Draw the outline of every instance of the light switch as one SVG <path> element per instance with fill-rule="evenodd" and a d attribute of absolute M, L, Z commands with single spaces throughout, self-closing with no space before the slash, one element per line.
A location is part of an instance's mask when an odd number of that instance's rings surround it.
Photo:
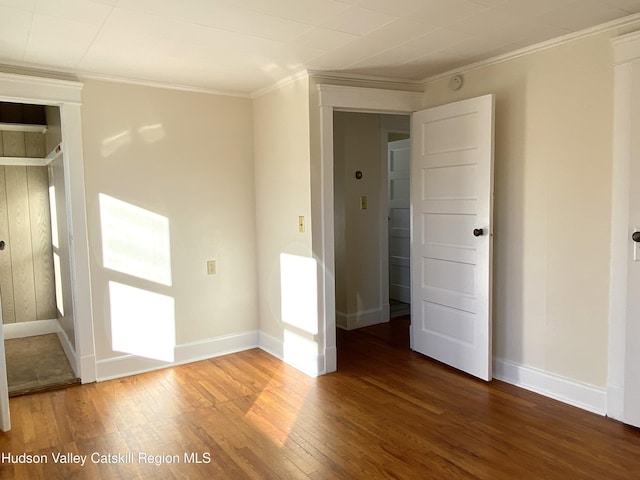
<path fill-rule="evenodd" d="M 367 196 L 361 196 L 360 199 L 360 209 L 362 210 L 367 209 Z"/>
<path fill-rule="evenodd" d="M 207 274 L 210 275 L 215 275 L 217 272 L 217 267 L 215 259 L 210 261 L 207 261 Z"/>
<path fill-rule="evenodd" d="M 299 216 L 298 226 L 299 228 L 299 232 L 302 233 L 306 230 L 305 229 L 304 216 Z"/>

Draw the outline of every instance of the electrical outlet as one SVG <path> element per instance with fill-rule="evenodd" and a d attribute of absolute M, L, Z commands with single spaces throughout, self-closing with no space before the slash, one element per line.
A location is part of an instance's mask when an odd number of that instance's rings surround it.
<path fill-rule="evenodd" d="M 210 275 L 215 275 L 217 272 L 217 267 L 215 259 L 210 261 L 207 261 L 207 274 Z"/>

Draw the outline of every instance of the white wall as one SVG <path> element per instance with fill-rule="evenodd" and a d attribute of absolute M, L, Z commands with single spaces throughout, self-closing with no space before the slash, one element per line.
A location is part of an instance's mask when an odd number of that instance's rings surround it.
<path fill-rule="evenodd" d="M 257 314 L 256 249 L 252 113 L 250 99 L 200 94 L 88 80 L 84 87 L 82 113 L 85 173 L 96 353 L 101 377 L 119 375 L 122 369 L 139 368 L 134 364 L 111 365 L 107 361 L 124 355 L 112 349 L 109 289 L 109 282 L 114 281 L 171 297 L 175 302 L 175 340 L 179 350 L 185 350 L 182 360 L 192 351 L 200 357 L 217 353 L 215 340 L 248 334 L 236 347 L 247 348 L 257 343 L 258 318 Z M 168 218 L 170 235 L 171 284 L 167 286 L 104 268 L 103 263 L 99 194 L 105 194 Z M 217 260 L 217 275 L 207 275 L 207 260 Z"/>
<path fill-rule="evenodd" d="M 383 305 L 388 305 L 388 295 L 381 291 L 382 276 L 388 274 L 382 271 L 382 256 L 388 254 L 383 248 L 382 235 L 386 233 L 381 222 L 381 208 L 387 203 L 383 196 L 386 192 L 381 189 L 383 163 L 380 115 L 349 112 L 334 112 L 334 199 L 336 286 L 336 324 L 344 328 L 351 329 L 388 321 Z M 367 196 L 367 209 L 360 209 L 360 196 Z M 357 169 L 363 173 L 361 180 L 354 177 Z"/>
<path fill-rule="evenodd" d="M 261 344 L 264 348 L 309 373 L 317 373 L 316 344 L 318 316 L 316 299 L 305 299 L 299 307 L 297 319 L 286 318 L 287 309 L 295 304 L 293 288 L 314 281 L 317 268 L 312 254 L 311 239 L 313 228 L 311 217 L 309 131 L 308 79 L 304 77 L 256 98 L 253 102 L 255 161 L 255 175 L 259 292 L 260 329 L 262 337 Z M 305 217 L 305 232 L 299 232 L 298 216 Z M 291 274 L 296 262 L 302 271 L 292 279 Z"/>
<path fill-rule="evenodd" d="M 448 79 L 426 85 L 425 104 L 433 106 L 489 93 L 496 93 L 494 296 L 494 355 L 498 358 L 591 385 L 605 387 L 607 372 L 607 337 L 611 179 L 613 71 L 609 32 L 465 73 L 463 88 L 455 93 L 448 89 Z"/>

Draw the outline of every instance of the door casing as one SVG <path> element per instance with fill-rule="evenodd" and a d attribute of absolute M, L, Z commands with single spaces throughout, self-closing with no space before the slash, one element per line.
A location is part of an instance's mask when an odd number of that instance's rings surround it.
<path fill-rule="evenodd" d="M 318 310 L 320 329 L 324 334 L 319 348 L 322 359 L 319 363 L 319 373 L 329 373 L 337 370 L 336 330 L 335 319 L 335 265 L 334 242 L 334 193 L 333 114 L 334 110 L 382 114 L 401 114 L 408 115 L 423 108 L 423 93 L 417 92 L 331 85 L 317 85 L 319 97 L 320 123 L 320 175 L 321 207 L 321 247 L 315 251 L 320 267 L 318 271 Z"/>

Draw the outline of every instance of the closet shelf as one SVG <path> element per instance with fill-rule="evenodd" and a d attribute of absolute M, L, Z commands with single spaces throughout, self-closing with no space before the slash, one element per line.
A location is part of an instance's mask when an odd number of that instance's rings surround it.
<path fill-rule="evenodd" d="M 11 166 L 47 166 L 54 160 L 62 153 L 62 147 L 59 143 L 45 158 L 12 157 L 0 156 L 0 165 Z"/>
<path fill-rule="evenodd" d="M 0 123 L 0 131 L 28 132 L 41 133 L 46 133 L 47 129 L 46 125 L 27 124 L 9 123 Z"/>

